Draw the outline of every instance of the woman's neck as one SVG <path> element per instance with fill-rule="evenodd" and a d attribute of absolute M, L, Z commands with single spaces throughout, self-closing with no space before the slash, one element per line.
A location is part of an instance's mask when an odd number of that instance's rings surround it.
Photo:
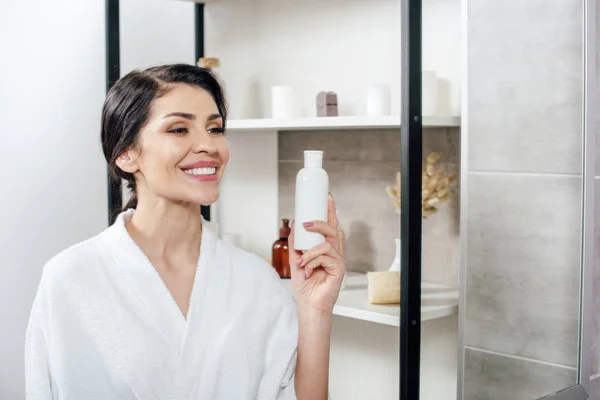
<path fill-rule="evenodd" d="M 132 238 L 144 252 L 150 260 L 160 260 L 173 267 L 191 262 L 196 264 L 199 257 L 202 232 L 202 222 L 199 205 L 188 203 L 174 203 L 164 199 L 156 199 L 148 201 L 139 201 L 132 218 L 125 226 Z"/>

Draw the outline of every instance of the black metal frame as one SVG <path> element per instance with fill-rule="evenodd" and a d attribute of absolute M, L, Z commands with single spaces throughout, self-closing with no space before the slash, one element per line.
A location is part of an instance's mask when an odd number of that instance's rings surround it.
<path fill-rule="evenodd" d="M 111 87 L 120 78 L 120 40 L 119 17 L 119 0 L 105 0 L 105 27 L 106 43 L 105 47 L 106 55 L 106 91 L 108 92 Z M 119 181 L 112 179 L 107 170 L 108 176 L 108 221 L 109 225 L 113 224 L 118 214 L 122 208 L 122 189 Z"/>
<path fill-rule="evenodd" d="M 195 52 L 196 62 L 200 58 L 204 56 L 204 4 L 200 3 L 195 3 Z M 201 208 L 201 214 L 207 221 L 211 221 L 210 215 L 211 207 L 202 205 Z"/>
<path fill-rule="evenodd" d="M 401 14 L 402 72 L 401 82 L 402 86 L 401 157 L 401 233 L 402 243 L 401 266 L 401 308 L 400 331 L 400 399 L 405 400 L 419 400 L 420 368 L 421 298 L 421 239 L 422 225 L 421 202 L 422 166 L 421 68 L 421 21 L 422 7 L 421 0 L 402 0 Z"/>

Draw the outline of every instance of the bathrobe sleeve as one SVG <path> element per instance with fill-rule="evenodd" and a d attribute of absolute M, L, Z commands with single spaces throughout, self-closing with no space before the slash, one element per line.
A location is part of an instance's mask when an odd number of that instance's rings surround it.
<path fill-rule="evenodd" d="M 53 400 L 51 388 L 50 371 L 49 365 L 48 350 L 46 343 L 46 338 L 42 329 L 40 326 L 30 324 L 27 329 L 25 351 L 25 366 L 26 400 Z"/>
<path fill-rule="evenodd" d="M 47 326 L 46 325 L 48 312 L 47 311 L 48 305 L 46 281 L 43 274 L 35 297 L 31 311 L 25 335 L 25 351 L 24 355 L 25 373 L 26 400 L 53 400 L 53 395 L 51 382 L 50 363 L 50 350 L 48 344 Z"/>

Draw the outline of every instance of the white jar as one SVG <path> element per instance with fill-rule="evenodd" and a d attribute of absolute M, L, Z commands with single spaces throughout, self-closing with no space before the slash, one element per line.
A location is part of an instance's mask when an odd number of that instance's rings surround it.
<path fill-rule="evenodd" d="M 322 167 L 323 151 L 308 150 L 304 152 L 304 167 L 298 172 L 296 180 L 295 205 L 294 246 L 295 250 L 307 250 L 317 245 L 325 242 L 325 238 L 322 234 L 308 231 L 304 228 L 303 223 L 318 220 L 327 222 L 328 210 L 329 178 L 327 173 Z"/>
<path fill-rule="evenodd" d="M 422 73 L 422 116 L 432 116 L 436 115 L 437 91 L 437 76 L 436 71 L 431 71 L 424 70 Z"/>
<path fill-rule="evenodd" d="M 292 118 L 294 113 L 294 103 L 293 99 L 294 93 L 293 87 L 289 86 L 272 86 L 271 89 L 271 106 L 272 116 L 270 116 L 274 119 L 279 119 Z"/>
<path fill-rule="evenodd" d="M 401 243 L 399 238 L 395 238 L 395 256 L 392 262 L 392 263 L 388 269 L 388 271 L 400 271 L 401 269 L 401 262 L 400 258 L 401 252 Z"/>
<path fill-rule="evenodd" d="M 367 116 L 383 116 L 390 115 L 391 110 L 390 103 L 390 89 L 388 85 L 376 84 L 368 86 L 367 91 L 366 112 Z"/>

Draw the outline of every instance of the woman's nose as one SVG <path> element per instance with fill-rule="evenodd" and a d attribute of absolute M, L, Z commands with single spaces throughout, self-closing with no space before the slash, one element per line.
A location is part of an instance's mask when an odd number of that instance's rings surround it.
<path fill-rule="evenodd" d="M 217 152 L 217 148 L 212 138 L 209 133 L 204 131 L 205 132 L 201 131 L 194 135 L 193 136 L 193 153 L 200 153 L 204 152 L 207 153 L 212 154 Z"/>

